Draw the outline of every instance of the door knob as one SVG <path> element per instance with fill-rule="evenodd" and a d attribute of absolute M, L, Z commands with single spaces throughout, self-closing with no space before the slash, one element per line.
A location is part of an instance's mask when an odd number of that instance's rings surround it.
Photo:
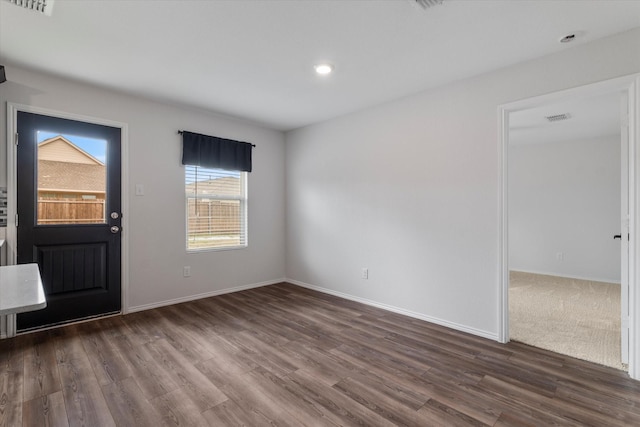
<path fill-rule="evenodd" d="M 115 234 L 119 232 L 120 228 L 117 226 L 114 226 L 110 227 L 110 229 L 111 233 Z"/>
<path fill-rule="evenodd" d="M 116 212 L 111 212 L 110 217 L 113 219 L 117 219 L 119 218 L 119 214 Z"/>

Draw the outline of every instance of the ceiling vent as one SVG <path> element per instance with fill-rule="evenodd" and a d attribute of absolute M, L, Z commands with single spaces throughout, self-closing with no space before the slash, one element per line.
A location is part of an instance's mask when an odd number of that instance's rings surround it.
<path fill-rule="evenodd" d="M 5 0 L 22 8 L 35 11 L 51 17 L 54 1 L 56 0 Z"/>
<path fill-rule="evenodd" d="M 561 114 L 544 117 L 550 122 L 555 122 L 560 121 L 567 120 L 571 118 L 571 115 L 568 113 L 565 113 Z"/>
<path fill-rule="evenodd" d="M 434 6 L 440 5 L 442 4 L 444 0 L 409 0 L 410 2 L 419 6 L 424 9 L 427 9 Z"/>

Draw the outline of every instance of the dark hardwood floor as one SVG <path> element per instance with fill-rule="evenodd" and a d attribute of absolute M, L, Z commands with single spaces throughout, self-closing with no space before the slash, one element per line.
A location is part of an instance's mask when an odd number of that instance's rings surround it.
<path fill-rule="evenodd" d="M 559 425 L 640 426 L 640 383 L 629 379 L 623 372 L 514 343 L 505 345 L 285 283 L 127 315 L 108 318 L 20 336 L 0 342 L 0 426 L 260 426 L 264 425 L 299 426 L 360 426 Z"/>

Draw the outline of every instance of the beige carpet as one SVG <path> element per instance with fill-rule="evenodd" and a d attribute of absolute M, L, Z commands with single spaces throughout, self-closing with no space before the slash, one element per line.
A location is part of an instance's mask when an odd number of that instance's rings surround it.
<path fill-rule="evenodd" d="M 509 308 L 510 324 L 510 339 L 570 356 L 623 370 L 628 368 L 620 362 L 620 286 L 615 284 L 565 278 L 512 271 L 510 275 Z"/>

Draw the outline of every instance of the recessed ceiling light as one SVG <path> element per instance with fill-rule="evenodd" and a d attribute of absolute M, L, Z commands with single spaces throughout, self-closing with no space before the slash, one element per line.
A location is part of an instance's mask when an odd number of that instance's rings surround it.
<path fill-rule="evenodd" d="M 316 64 L 314 67 L 317 74 L 322 75 L 326 75 L 330 74 L 333 70 L 334 67 L 332 65 L 325 63 L 319 63 L 321 64 Z"/>
<path fill-rule="evenodd" d="M 572 41 L 576 38 L 576 34 L 569 34 L 559 39 L 560 43 L 568 43 Z"/>

